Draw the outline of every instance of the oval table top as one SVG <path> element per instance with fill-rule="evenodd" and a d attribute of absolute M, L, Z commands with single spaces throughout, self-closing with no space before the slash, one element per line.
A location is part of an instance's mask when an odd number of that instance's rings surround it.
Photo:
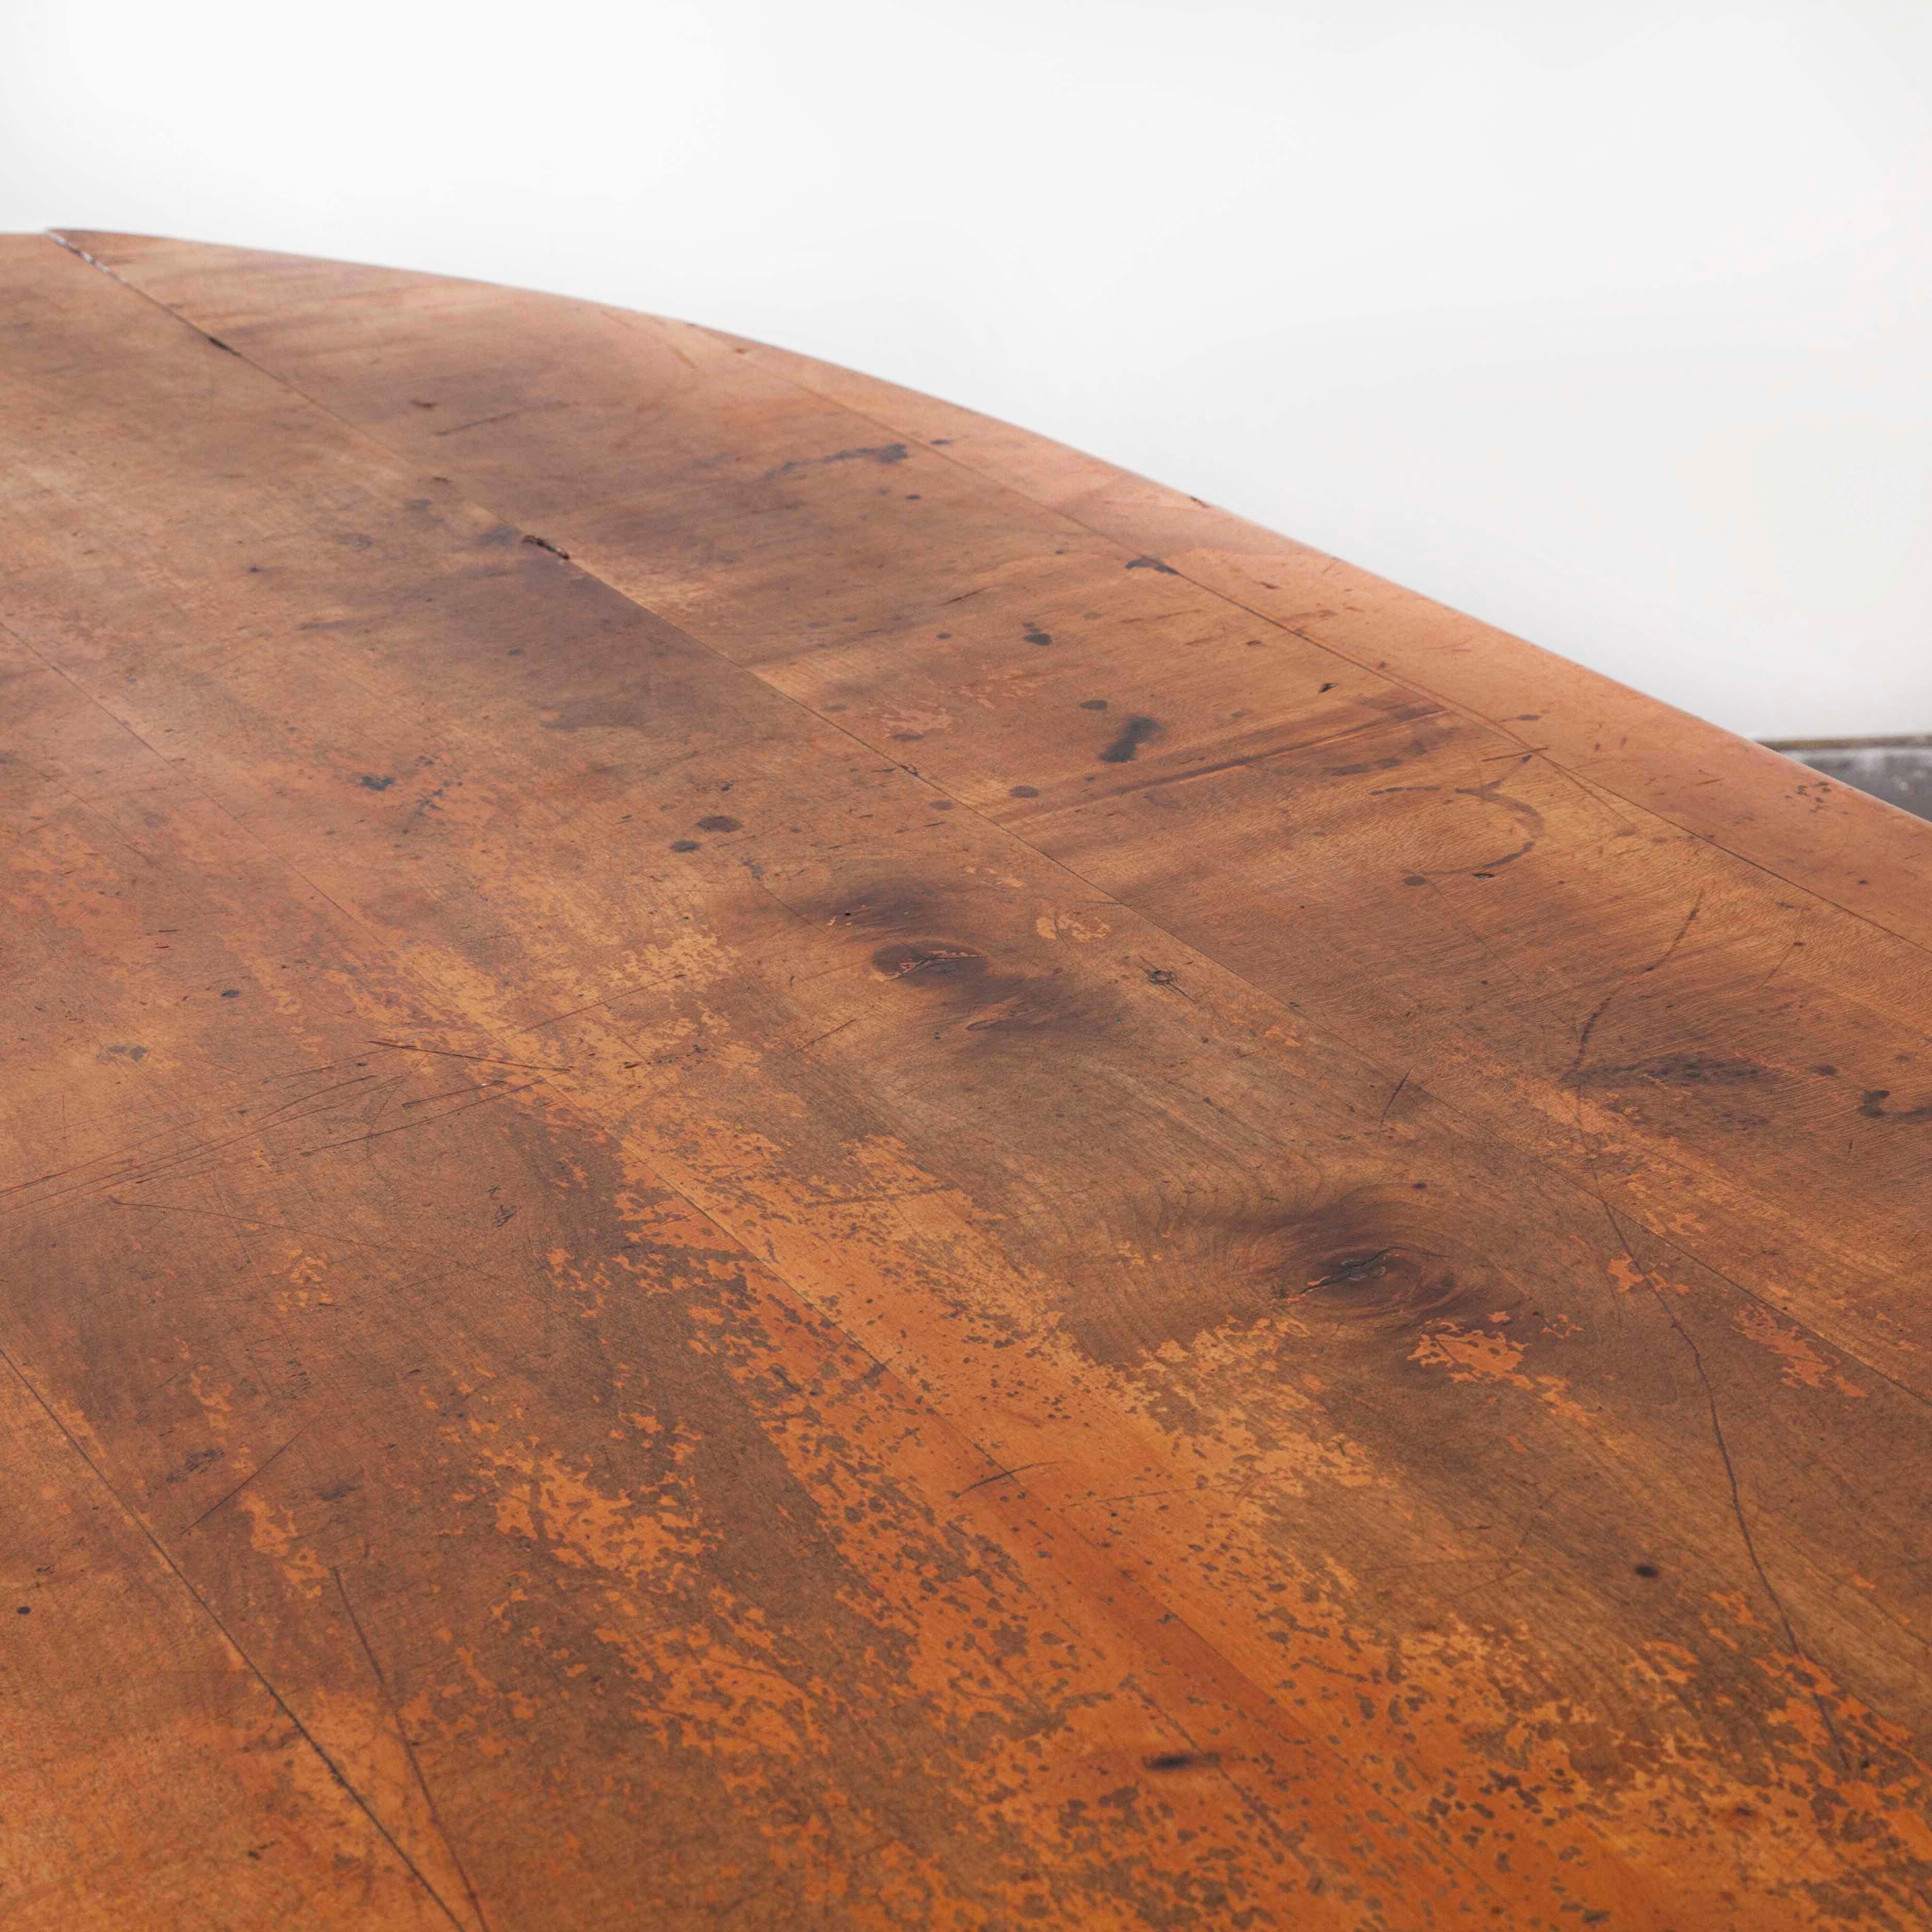
<path fill-rule="evenodd" d="M 8 886 L 0 1642 L 0 1913 L 9 1927 L 1136 1927 L 1766 1928 L 1927 1924 L 1932 1099 L 1932 829 L 1719 730 L 1212 507 L 956 406 L 694 326 L 448 279 L 162 240 L 82 233 L 6 239 L 0 737 Z"/>

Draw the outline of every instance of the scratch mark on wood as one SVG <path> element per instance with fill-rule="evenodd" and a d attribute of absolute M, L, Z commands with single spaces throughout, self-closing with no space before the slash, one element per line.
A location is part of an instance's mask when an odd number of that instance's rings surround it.
<path fill-rule="evenodd" d="M 189 1523 L 183 1534 L 191 1532 L 232 1500 L 283 1456 L 313 1425 L 308 1423 L 254 1468 L 235 1486 Z"/>
<path fill-rule="evenodd" d="M 368 1043 L 394 1049 L 459 1058 L 483 1064 L 503 1065 L 527 1070 L 566 1072 L 573 1070 L 568 1065 L 525 1062 L 498 1056 L 462 1052 L 456 1050 L 437 1048 L 415 1043 L 372 1037 Z"/>
<path fill-rule="evenodd" d="M 408 1726 L 347 1592 L 340 1568 L 331 1570 L 346 1618 L 361 1646 L 388 1708 L 416 1783 L 423 1797 L 439 1837 L 462 1884 L 483 1932 L 489 1932 L 489 1924 L 475 1886 L 448 1833 L 422 1767 Z"/>
<path fill-rule="evenodd" d="M 1012 1470 L 1000 1470 L 966 1486 L 954 1494 L 956 1500 L 982 1487 L 1004 1480 L 1012 1480 L 1027 1472 L 1041 1467 L 1054 1466 L 1056 1458 L 1021 1465 Z"/>
<path fill-rule="evenodd" d="M 527 1090 L 541 1083 L 525 1083 L 494 1094 L 487 1093 L 462 1106 L 448 1108 L 439 1114 L 386 1130 L 347 1137 L 296 1151 L 304 1156 L 337 1148 L 357 1144 L 398 1133 L 417 1130 L 489 1102 Z"/>
<path fill-rule="evenodd" d="M 1823 1675 L 1798 1636 L 1783 1598 L 1765 1569 L 1744 1506 L 1736 1466 L 1726 1438 L 1713 1388 L 1699 1346 L 1661 1289 L 1636 1255 L 1616 1212 L 1599 1194 L 1600 1203 L 1625 1255 L 1690 1354 L 1706 1399 L 1711 1430 L 1726 1478 L 1731 1509 L 1750 1567 L 1776 1612 L 1790 1648 L 1815 1676 Z M 1831 1713 L 1816 1685 L 1808 1688 L 1843 1770 L 1849 1773 L 1851 1762 Z M 1688 916 L 1678 936 L 1689 928 Z"/>
<path fill-rule="evenodd" d="M 142 1537 L 218 1633 L 225 1644 L 262 1687 L 290 1725 L 451 1924 L 463 1932 L 469 1930 L 417 1866 L 370 1803 L 307 1727 L 285 1698 L 140 1516 L 130 1508 L 61 1418 L 4 1348 L 0 1350 L 0 1359 L 52 1424 L 131 1526 Z"/>

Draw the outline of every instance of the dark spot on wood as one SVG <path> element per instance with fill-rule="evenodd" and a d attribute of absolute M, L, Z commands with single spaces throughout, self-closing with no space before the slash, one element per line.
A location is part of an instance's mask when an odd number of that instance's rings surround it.
<path fill-rule="evenodd" d="M 1143 556 L 1129 561 L 1124 568 L 1130 569 L 1150 569 L 1161 574 L 1178 575 L 1178 572 L 1163 562 L 1151 556 Z"/>
<path fill-rule="evenodd" d="M 1387 1271 L 1386 1263 L 1395 1250 L 1385 1248 L 1368 1256 L 1349 1259 L 1340 1264 L 1333 1273 L 1308 1284 L 1312 1288 L 1348 1285 L 1363 1280 L 1380 1279 Z"/>
<path fill-rule="evenodd" d="M 1838 1071 L 1835 1065 L 1827 1064 L 1820 1064 L 1811 1067 L 1810 1071 L 1818 1076 L 1829 1077 L 1836 1076 Z"/>
<path fill-rule="evenodd" d="M 377 792 L 386 791 L 396 782 L 394 776 L 380 776 L 364 774 L 360 776 L 358 782 L 362 787 Z"/>
<path fill-rule="evenodd" d="M 1106 710 L 1108 707 L 1108 700 L 1104 698 L 1096 698 L 1082 701 L 1080 708 L 1086 710 L 1100 712 Z"/>
<path fill-rule="evenodd" d="M 1640 1577 L 1654 1579 L 1660 1576 L 1660 1572 L 1658 1566 L 1648 1562 L 1639 1562 L 1634 1565 L 1634 1574 Z"/>
<path fill-rule="evenodd" d="M 1054 641 L 1050 633 L 1036 626 L 1033 626 L 1027 628 L 1024 634 L 1026 641 L 1036 646 L 1048 646 Z"/>
<path fill-rule="evenodd" d="M 1336 682 L 1332 681 L 1322 683 L 1318 688 L 1318 694 L 1324 694 L 1337 688 Z"/>
<path fill-rule="evenodd" d="M 522 543 L 540 548 L 564 560 L 568 560 L 569 554 L 562 550 L 559 546 L 540 536 L 526 533 L 521 538 Z"/>
<path fill-rule="evenodd" d="M 700 849 L 699 842 L 686 838 L 672 842 L 668 848 L 674 852 L 687 853 Z"/>
<path fill-rule="evenodd" d="M 1469 1326 L 1491 1312 L 1484 1303 L 1495 1298 L 1496 1291 L 1478 1291 L 1447 1251 L 1402 1238 L 1375 1247 L 1355 1246 L 1324 1257 L 1319 1273 L 1306 1273 L 1299 1280 L 1286 1271 L 1274 1292 L 1277 1300 L 1292 1304 L 1298 1316 L 1335 1324 L 1406 1334 L 1441 1322 Z M 1360 1217 L 1356 1212 L 1337 1216 L 1343 1228 Z M 1385 1224 L 1393 1218 L 1384 1214 L 1374 1217 Z"/>
<path fill-rule="evenodd" d="M 1157 986 L 1169 986 L 1176 983 L 1176 976 L 1172 970 L 1156 968 L 1148 970 L 1147 977 L 1150 982 Z"/>
<path fill-rule="evenodd" d="M 1363 1355 L 1405 1378 L 1431 1372 L 1411 1366 L 1415 1337 L 1435 1326 L 1487 1329 L 1490 1317 L 1521 1306 L 1526 1292 L 1485 1259 L 1486 1215 L 1445 1191 L 1425 1194 L 1394 1178 L 1359 1180 L 1336 1192 L 1325 1177 L 1300 1182 L 1292 1170 L 1238 1177 L 1232 1169 L 1223 1183 L 1176 1202 L 1150 1188 L 1144 1214 L 1110 1223 L 1111 1238 L 1126 1238 L 1150 1265 L 1124 1269 L 1111 1261 L 1071 1269 L 1062 1315 L 1067 1329 L 1096 1360 L 1131 1368 L 1172 1342 L 1186 1347 L 1210 1330 L 1251 1330 L 1264 1324 L 1277 1334 L 1285 1363 L 1302 1360 L 1310 1348 Z"/>
<path fill-rule="evenodd" d="M 1156 1772 L 1174 1772 L 1193 1768 L 1208 1768 L 1220 1764 L 1220 1753 L 1210 1751 L 1202 1752 L 1184 1751 L 1161 1754 L 1142 1759 L 1143 1768 Z"/>
<path fill-rule="evenodd" d="M 1898 1120 L 1916 1120 L 1932 1118 L 1932 1102 L 1928 1102 L 1911 1108 L 1888 1109 L 1882 1104 L 1891 1097 L 1891 1090 L 1877 1089 L 1862 1092 L 1859 1112 L 1868 1118 Z"/>
<path fill-rule="evenodd" d="M 717 833 L 728 833 L 742 829 L 741 822 L 724 814 L 707 814 L 697 821 L 697 829 Z"/>
<path fill-rule="evenodd" d="M 937 889 L 924 879 L 903 874 L 878 880 L 860 892 L 796 902 L 795 910 L 809 926 L 859 940 L 886 997 L 919 1000 L 929 1024 L 911 1030 L 893 1076 L 930 1094 L 950 1132 L 988 1132 L 1010 1145 L 1030 1148 L 1030 1159 L 1047 1161 L 1058 1131 L 1050 1105 L 1024 1120 L 997 1100 L 998 1086 L 970 1081 L 962 1092 L 954 1079 L 964 1056 L 976 1062 L 1010 1056 L 1018 1063 L 1010 1078 L 1033 1080 L 1050 1053 L 1060 1078 L 1112 1051 L 1125 1017 L 1115 989 L 1082 985 L 1052 955 L 1040 961 L 1030 918 L 1016 918 L 1010 954 L 985 925 L 988 914 L 1003 922 L 1010 910 L 1003 892 L 962 904 L 957 890 Z"/>
<path fill-rule="evenodd" d="M 1428 885 L 1429 881 L 1426 875 L 1418 873 L 1412 873 L 1405 876 L 1402 883 L 1406 886 L 1421 886 Z"/>
<path fill-rule="evenodd" d="M 237 999 L 241 996 L 239 989 L 230 988 L 224 990 L 220 994 L 220 997 L 224 999 Z"/>
<path fill-rule="evenodd" d="M 956 976 L 983 974 L 987 967 L 985 956 L 970 949 L 940 942 L 898 943 L 879 948 L 871 956 L 874 969 L 894 982 L 918 979 L 922 985 L 929 986 Z"/>
<path fill-rule="evenodd" d="M 1030 799 L 1040 796 L 1037 788 L 1026 785 L 1016 785 L 1010 788 L 1009 796 L 1016 799 Z"/>
<path fill-rule="evenodd" d="M 1162 728 L 1155 718 L 1137 714 L 1129 718 L 1115 740 L 1099 754 L 1100 761 L 1117 764 L 1133 761 L 1141 746 L 1160 734 Z"/>
<path fill-rule="evenodd" d="M 788 461 L 765 473 L 768 482 L 801 470 L 852 460 L 868 460 L 886 466 L 905 460 L 909 454 L 908 446 L 901 442 L 884 446 L 859 447 L 842 450 L 820 458 Z"/>

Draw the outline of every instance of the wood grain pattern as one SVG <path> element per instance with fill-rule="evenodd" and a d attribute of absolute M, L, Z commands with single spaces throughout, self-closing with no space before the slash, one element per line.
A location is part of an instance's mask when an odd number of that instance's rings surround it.
<path fill-rule="evenodd" d="M 1932 1103 L 1927 828 L 1835 784 L 1206 506 L 951 406 L 687 325 L 436 278 L 130 237 L 8 240 L 0 790 L 8 840 L 3 1414 L 17 1478 L 3 1505 L 0 1909 L 21 1925 L 341 1924 L 1795 1928 L 1928 1923 L 1926 1214 Z"/>

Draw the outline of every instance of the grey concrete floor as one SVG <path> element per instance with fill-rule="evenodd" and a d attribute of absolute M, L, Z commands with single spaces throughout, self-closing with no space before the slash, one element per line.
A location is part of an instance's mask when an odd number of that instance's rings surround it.
<path fill-rule="evenodd" d="M 1841 741 L 1774 741 L 1769 746 L 1810 767 L 1928 820 L 1932 820 L 1932 736 L 1894 739 Z"/>

